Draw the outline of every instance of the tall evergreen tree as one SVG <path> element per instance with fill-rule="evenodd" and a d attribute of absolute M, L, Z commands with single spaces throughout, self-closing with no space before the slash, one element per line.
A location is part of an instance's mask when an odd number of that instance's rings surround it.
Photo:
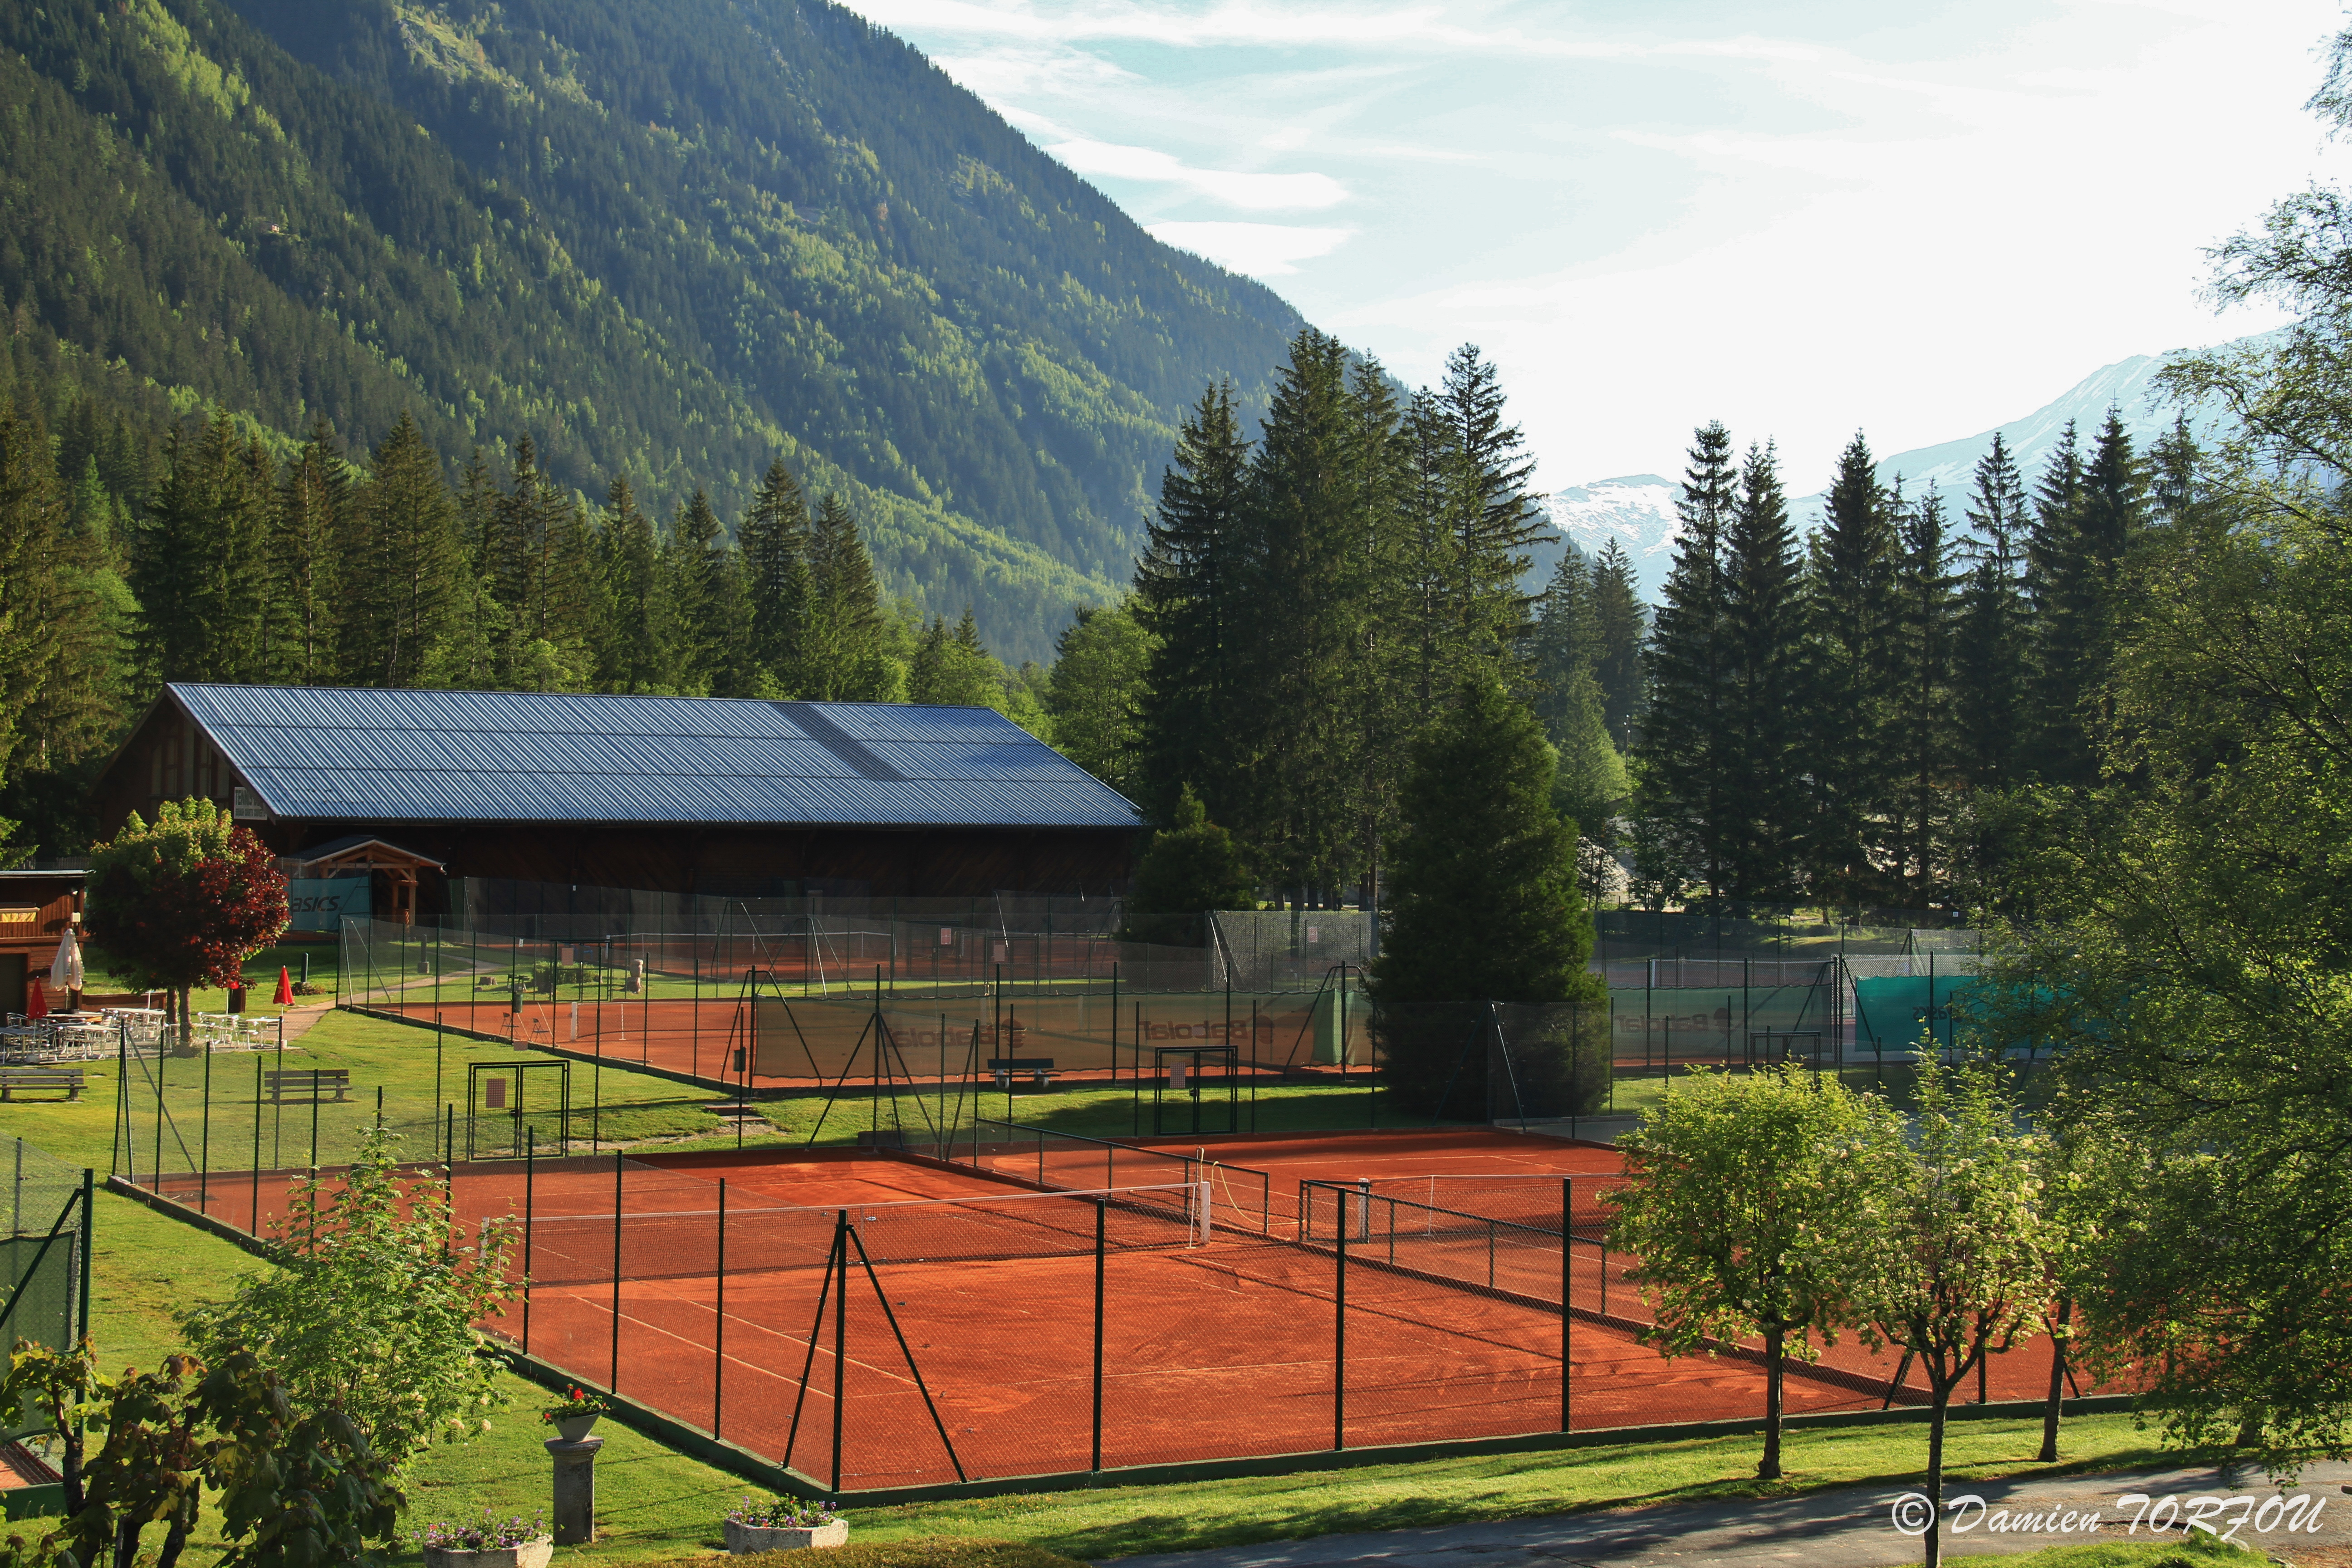
<path fill-rule="evenodd" d="M 36 418 L 19 412 L 12 399 L 0 399 L 0 784 L 6 784 L 6 771 L 30 739 L 20 727 L 47 684 L 58 640 L 58 627 L 51 617 L 56 575 L 55 556 L 64 524 L 47 435 Z M 18 824 L 0 817 L 0 869 L 29 856 L 33 846 L 15 842 Z"/>
<path fill-rule="evenodd" d="M 1475 345 L 1465 343 L 1449 356 L 1438 398 L 1451 433 L 1451 457 L 1456 466 L 1448 499 L 1455 545 L 1456 605 L 1464 647 L 1470 658 L 1491 661 L 1508 677 L 1530 625 L 1530 599 L 1519 585 L 1529 566 L 1527 550 L 1544 534 L 1544 518 L 1529 482 L 1535 467 L 1518 427 L 1506 423 L 1498 374 Z"/>
<path fill-rule="evenodd" d="M 1356 748 L 1347 699 L 1363 607 L 1362 559 L 1356 547 L 1346 350 L 1337 340 L 1310 328 L 1300 331 L 1277 378 L 1243 514 L 1250 545 L 1244 554 L 1244 701 L 1225 716 L 1226 732 L 1252 736 L 1243 749 L 1256 759 L 1245 807 L 1233 826 L 1265 856 L 1266 872 L 1315 901 L 1351 880 L 1359 867 Z"/>
<path fill-rule="evenodd" d="M 463 574 L 456 509 L 441 477 L 441 462 L 416 423 L 404 416 L 374 448 L 372 481 L 352 509 L 364 521 L 364 547 L 346 559 L 349 618 L 341 651 L 346 678 L 365 685 L 404 687 L 420 684 L 447 639 Z"/>
<path fill-rule="evenodd" d="M 854 516 L 837 493 L 828 491 L 821 501 L 812 530 L 810 547 L 810 616 L 800 689 L 804 695 L 823 700 L 894 701 L 902 677 L 892 653 L 891 629 L 883 611 L 879 584 Z"/>
<path fill-rule="evenodd" d="M 1403 679 L 1413 643 L 1402 612 L 1408 599 L 1401 566 L 1417 493 L 1411 439 L 1387 373 L 1375 358 L 1360 354 L 1349 372 L 1345 405 L 1345 460 L 1351 477 L 1350 569 L 1347 588 L 1354 598 L 1347 702 L 1350 714 L 1356 826 L 1355 872 L 1364 907 L 1378 907 L 1388 842 L 1398 826 L 1409 739 L 1427 722 L 1428 711 L 1407 701 Z"/>
<path fill-rule="evenodd" d="M 613 607 L 597 663 L 603 689 L 622 693 L 667 692 L 676 690 L 676 620 L 664 572 L 660 535 L 652 519 L 643 510 L 626 474 L 615 474 L 609 482 L 596 535 L 596 556 L 604 601 Z"/>
<path fill-rule="evenodd" d="M 1527 641 L 1529 668 L 1530 705 L 1556 746 L 1559 743 L 1575 676 L 1593 677 L 1599 663 L 1598 617 L 1592 564 L 1570 541 L 1535 605 L 1533 626 Z"/>
<path fill-rule="evenodd" d="M 1591 577 L 1591 612 L 1597 655 L 1593 672 L 1610 735 L 1621 752 L 1630 751 L 1645 702 L 1642 652 L 1645 633 L 1646 608 L 1640 599 L 1632 563 L 1616 539 L 1608 540 L 1593 564 Z"/>
<path fill-rule="evenodd" d="M 218 411 L 192 437 L 176 430 L 167 438 L 168 472 L 137 534 L 131 583 L 141 607 L 133 633 L 142 681 L 149 689 L 169 680 L 251 680 L 268 678 L 260 663 L 259 620 L 247 581 L 266 574 L 271 489 L 266 479 L 267 462 L 238 439 L 231 417 Z"/>
<path fill-rule="evenodd" d="M 2023 595 L 2024 550 L 2031 517 L 2021 479 L 2003 437 L 1997 431 L 1986 454 L 1977 464 L 1967 518 L 1972 531 L 1959 549 L 1965 565 L 1954 637 L 1954 719 L 1959 740 L 1961 778 L 1972 790 L 1996 790 L 2018 782 L 2018 762 L 2027 695 L 2027 608 Z"/>
<path fill-rule="evenodd" d="M 797 696 L 803 690 L 808 667 L 803 636 L 812 612 L 811 527 L 805 498 L 797 480 L 780 458 L 772 460 L 738 530 L 749 609 L 748 640 L 751 656 L 785 695 Z"/>
<path fill-rule="evenodd" d="M 1240 698 L 1238 652 L 1244 509 L 1251 445 L 1243 436 L 1230 380 L 1209 386 L 1181 422 L 1136 574 L 1135 616 L 1154 640 L 1142 701 L 1145 758 L 1139 777 L 1139 802 L 1155 821 L 1169 822 L 1182 786 L 1194 786 L 1211 816 L 1230 825 L 1236 820 L 1249 759 L 1239 755 L 1233 718 Z"/>
<path fill-rule="evenodd" d="M 681 639 L 675 654 L 674 679 L 679 690 L 689 695 L 715 695 L 728 642 L 740 636 L 741 628 L 726 622 L 730 599 L 729 548 L 724 531 L 704 490 L 697 488 L 672 521 L 665 572 Z"/>
<path fill-rule="evenodd" d="M 2090 457 L 2083 461 L 2071 437 L 2052 458 L 2038 492 L 2036 526 L 2028 549 L 2028 583 L 2033 607 L 2033 679 L 2030 724 L 2033 745 L 2032 772 L 2045 782 L 2080 786 L 2095 781 L 2098 763 L 2093 732 L 2118 628 L 2122 569 L 2126 552 L 2145 522 L 2147 479 L 2117 411 L 2110 409 Z"/>
<path fill-rule="evenodd" d="M 1676 506 L 1680 530 L 1652 638 L 1649 700 L 1636 741 L 1637 837 L 1636 870 L 1645 894 L 1656 900 L 1697 886 L 1720 895 L 1729 872 L 1723 830 L 1738 784 L 1728 688 L 1730 652 L 1726 618 L 1727 541 L 1738 502 L 1738 479 L 1728 431 L 1717 421 L 1696 431 Z"/>
<path fill-rule="evenodd" d="M 273 521 L 270 607 L 271 679 L 300 685 L 320 684 L 336 677 L 340 611 L 365 609 L 362 597 L 339 594 L 335 569 L 366 542 L 352 537 L 349 468 L 330 426 L 322 417 L 314 424 L 310 438 L 289 459 L 278 485 Z"/>
<path fill-rule="evenodd" d="M 1723 542 L 1724 728 L 1726 784 L 1721 881 L 1710 884 L 1722 896 L 1740 902 L 1793 900 L 1801 883 L 1798 835 L 1805 793 L 1801 772 L 1805 743 L 1790 715 L 1802 647 L 1797 548 L 1773 447 L 1750 446 L 1740 469 L 1738 494 Z"/>
<path fill-rule="evenodd" d="M 1903 889 L 1906 907 L 1921 908 L 1942 895 L 1948 861 L 1951 802 L 1966 770 L 1954 697 L 1958 618 L 1953 565 L 1941 498 L 1931 489 L 1924 499 L 1897 511 L 1899 553 L 1895 574 L 1895 686 L 1891 745 L 1896 787 L 1892 798 L 1888 843 L 1892 871 Z"/>
<path fill-rule="evenodd" d="M 1888 890 L 1878 863 L 1895 781 L 1889 744 L 1894 714 L 1893 643 L 1897 542 L 1889 496 L 1875 478 L 1875 463 L 1859 433 L 1841 455 L 1821 528 L 1811 538 L 1805 588 L 1808 642 L 1803 709 L 1806 738 L 1814 769 L 1804 856 L 1817 895 L 1846 902 L 1873 902 Z"/>

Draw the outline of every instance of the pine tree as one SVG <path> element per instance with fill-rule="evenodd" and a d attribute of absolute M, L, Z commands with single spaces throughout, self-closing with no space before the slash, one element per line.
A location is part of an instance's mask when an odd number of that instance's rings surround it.
<path fill-rule="evenodd" d="M 1400 437 L 1406 455 L 1407 479 L 1391 574 L 1390 598 L 1407 701 L 1423 720 L 1438 711 L 1463 675 L 1461 638 L 1454 598 L 1461 577 L 1456 534 L 1450 524 L 1451 497 L 1461 466 L 1455 456 L 1455 433 L 1435 392 L 1425 388 L 1413 394 L 1403 417 Z"/>
<path fill-rule="evenodd" d="M 176 430 L 167 439 L 168 472 L 136 536 L 131 584 L 141 607 L 133 632 L 142 681 L 149 688 L 172 680 L 250 680 L 264 678 L 252 581 L 266 581 L 268 521 L 274 486 L 267 482 L 267 459 L 237 438 L 232 420 L 224 411 L 207 419 L 193 438 Z"/>
<path fill-rule="evenodd" d="M 1354 651 L 1363 628 L 1362 557 L 1356 547 L 1346 349 L 1337 340 L 1310 328 L 1300 331 L 1277 378 L 1250 481 L 1244 518 L 1250 543 L 1243 557 L 1242 689 L 1248 696 L 1224 716 L 1224 733 L 1244 737 L 1240 750 L 1256 759 L 1244 808 L 1227 820 L 1261 856 L 1268 877 L 1318 904 L 1351 880 L 1360 866 L 1358 751 L 1348 700 Z"/>
<path fill-rule="evenodd" d="M 1649 700 L 1637 741 L 1637 874 L 1652 900 L 1671 897 L 1696 885 L 1720 893 L 1729 870 L 1722 831 L 1737 787 L 1728 685 L 1730 649 L 1726 620 L 1727 542 L 1738 497 L 1729 434 L 1718 421 L 1696 431 L 1677 506 L 1679 534 L 1651 643 Z"/>
<path fill-rule="evenodd" d="M 610 481 L 596 535 L 596 556 L 604 601 L 613 608 L 598 661 L 600 688 L 608 691 L 635 694 L 666 693 L 676 690 L 675 617 L 663 572 L 661 539 L 652 519 L 644 512 L 625 475 L 614 475 Z"/>
<path fill-rule="evenodd" d="M 12 399 L 0 399 L 0 784 L 32 738 L 20 726 L 43 689 L 59 641 L 59 629 L 52 617 L 57 574 L 54 562 L 64 521 L 47 434 L 35 418 L 20 414 Z M 33 846 L 14 843 L 18 824 L 0 818 L 0 868 L 27 857 Z"/>
<path fill-rule="evenodd" d="M 1822 528 L 1812 535 L 1804 589 L 1809 636 L 1803 706 L 1805 740 L 1815 768 L 1804 854 L 1816 895 L 1846 902 L 1875 902 L 1887 889 L 1876 864 L 1894 788 L 1892 756 L 1894 584 L 1897 543 L 1888 496 L 1875 477 L 1875 464 L 1859 433 L 1841 455 Z"/>
<path fill-rule="evenodd" d="M 2095 781 L 2098 763 L 2093 732 L 2116 636 L 2124 559 L 2145 521 L 2147 479 L 2117 412 L 2111 408 L 2088 462 L 2080 459 L 2070 426 L 2067 440 L 2053 457 L 2038 491 L 2036 525 L 2028 549 L 2028 585 L 2032 603 L 2033 678 L 2029 723 L 2033 745 L 2031 771 L 2043 782 L 2081 786 Z"/>
<path fill-rule="evenodd" d="M 1243 437 L 1230 380 L 1209 386 L 1181 421 L 1171 465 L 1163 473 L 1160 496 L 1137 569 L 1134 615 L 1154 641 L 1141 703 L 1144 738 L 1138 801 L 1155 821 L 1170 821 L 1179 792 L 1187 784 L 1197 790 L 1212 818 L 1234 821 L 1249 759 L 1239 753 L 1233 721 L 1239 692 L 1237 638 L 1242 585 L 1243 511 L 1251 446 Z"/>
<path fill-rule="evenodd" d="M 1490 660 L 1507 680 L 1529 626 L 1530 598 L 1518 586 L 1529 565 L 1526 551 L 1544 533 L 1544 518 L 1528 482 L 1534 468 L 1519 428 L 1504 421 L 1504 397 L 1495 365 L 1483 360 L 1476 345 L 1465 343 L 1449 356 L 1438 398 L 1451 432 L 1452 455 L 1456 468 L 1448 500 L 1455 545 L 1456 604 L 1465 655 L 1473 659 Z"/>
<path fill-rule="evenodd" d="M 714 695 L 729 637 L 740 632 L 724 622 L 730 598 L 727 543 L 721 525 L 704 491 L 698 487 L 673 519 L 664 571 L 679 635 L 671 678 L 681 693 L 698 696 Z"/>
<path fill-rule="evenodd" d="M 1966 772 L 1954 699 L 1958 609 L 1954 592 L 1956 580 L 1941 498 L 1933 492 L 1897 512 L 1899 552 L 1895 585 L 1895 719 L 1891 736 L 1896 789 L 1893 798 L 1888 842 L 1893 873 L 1906 890 L 1906 906 L 1922 909 L 1941 897 L 1949 855 L 1952 799 Z"/>
<path fill-rule="evenodd" d="M 783 694 L 799 697 L 804 689 L 809 664 L 803 636 L 812 613 L 811 526 L 805 500 L 797 480 L 780 458 L 772 460 L 738 530 L 749 610 L 748 642 L 751 655 Z"/>
<path fill-rule="evenodd" d="M 1738 494 L 1723 542 L 1724 726 L 1726 784 L 1721 882 L 1711 884 L 1721 896 L 1741 902 L 1793 900 L 1801 881 L 1798 858 L 1804 796 L 1803 737 L 1790 719 L 1802 651 L 1797 548 L 1773 447 L 1750 446 L 1741 467 Z"/>
<path fill-rule="evenodd" d="M 362 598 L 346 598 L 338 592 L 335 569 L 362 543 L 351 537 L 349 470 L 341 448 L 325 419 L 315 421 L 310 440 L 289 458 L 278 486 L 273 522 L 271 574 L 271 679 L 303 685 L 322 684 L 335 676 L 340 611 L 365 609 Z"/>
<path fill-rule="evenodd" d="M 456 508 L 443 480 L 441 461 L 415 421 L 404 414 L 372 454 L 373 479 L 353 510 L 364 518 L 367 549 L 351 559 L 352 617 L 342 653 L 348 678 L 361 684 L 406 688 L 421 684 L 452 631 L 452 619 L 463 578 Z"/>
<path fill-rule="evenodd" d="M 799 688 L 803 694 L 817 700 L 893 701 L 902 678 L 891 651 L 891 629 L 882 609 L 879 583 L 852 512 L 837 494 L 828 491 L 820 504 L 812 530 L 809 558 L 809 626 Z"/>
<path fill-rule="evenodd" d="M 1402 567 L 1416 492 L 1412 438 L 1401 416 L 1390 375 L 1375 358 L 1360 354 L 1349 373 L 1343 411 L 1345 462 L 1351 479 L 1351 517 L 1348 526 L 1350 565 L 1345 590 L 1353 597 L 1346 701 L 1352 717 L 1350 744 L 1355 762 L 1354 872 L 1363 907 L 1378 908 L 1388 840 L 1397 828 L 1410 739 L 1427 723 L 1428 710 L 1408 703 L 1403 681 L 1413 641 L 1402 611 L 1409 600 Z"/>
<path fill-rule="evenodd" d="M 1973 493 L 1966 514 L 1972 531 L 1959 550 L 1965 565 L 1954 637 L 1954 709 L 1962 777 L 1970 790 L 1998 790 L 2018 782 L 2021 735 L 2027 702 L 2027 610 L 2023 594 L 2024 548 L 2031 518 L 2022 483 L 2003 437 L 1997 431 L 1986 454 L 1975 467 Z"/>
<path fill-rule="evenodd" d="M 1404 826 L 1394 845 L 1381 952 L 1371 966 L 1371 987 L 1385 1021 L 1391 1089 L 1418 1112 L 1441 1112 L 1473 1040 L 1479 1067 L 1486 1057 L 1482 1004 L 1571 1005 L 1606 1026 L 1606 988 L 1587 968 L 1593 936 L 1590 915 L 1579 889 L 1575 839 L 1553 805 L 1554 762 L 1538 721 L 1490 672 L 1466 680 L 1450 707 L 1415 744 L 1404 792 Z"/>
<path fill-rule="evenodd" d="M 981 643 L 973 613 L 969 607 L 951 633 L 942 617 L 936 617 L 919 640 L 908 678 L 908 701 L 919 704 L 988 707 L 1003 711 L 1006 705 L 1004 668 Z"/>
<path fill-rule="evenodd" d="M 1593 671 L 1610 734 L 1621 753 L 1631 750 L 1645 702 L 1643 658 L 1646 610 L 1638 595 L 1633 564 L 1615 538 L 1607 541 L 1593 565 L 1591 578 L 1591 611 L 1597 655 Z"/>
<path fill-rule="evenodd" d="M 1571 699 L 1570 689 L 1575 675 L 1592 678 L 1599 663 L 1600 652 L 1592 565 L 1571 541 L 1564 551 L 1534 608 L 1533 626 L 1527 641 L 1531 706 L 1557 746 Z"/>

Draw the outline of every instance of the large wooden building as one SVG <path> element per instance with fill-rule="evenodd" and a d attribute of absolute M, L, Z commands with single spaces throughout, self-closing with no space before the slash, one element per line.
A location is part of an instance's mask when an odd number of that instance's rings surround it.
<path fill-rule="evenodd" d="M 172 683 L 163 691 L 96 783 L 96 805 L 104 834 L 165 801 L 198 796 L 215 801 L 310 877 L 369 872 L 377 918 L 435 917 L 446 910 L 448 879 L 463 877 L 687 893 L 976 897 L 1001 890 L 1091 895 L 1119 890 L 1129 871 L 1141 822 L 1129 802 L 997 713 L 976 708 L 536 693 L 320 689 Z"/>

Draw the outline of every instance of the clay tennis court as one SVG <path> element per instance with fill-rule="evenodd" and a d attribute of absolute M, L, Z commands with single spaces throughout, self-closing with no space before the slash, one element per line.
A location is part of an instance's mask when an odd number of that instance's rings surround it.
<path fill-rule="evenodd" d="M 1179 994 L 1118 998 L 1107 994 L 1056 996 L 882 998 L 889 1048 L 877 1058 L 872 1044 L 873 997 L 848 986 L 834 996 L 749 1001 L 733 995 L 664 998 L 526 999 L 517 1010 L 504 994 L 459 993 L 441 998 L 415 986 L 384 993 L 363 1010 L 429 1029 L 436 1026 L 624 1066 L 648 1067 L 727 1087 L 808 1089 L 841 1084 L 852 1092 L 877 1080 L 929 1086 L 988 1080 L 987 1062 L 999 1058 L 1045 1058 L 1060 1082 L 1127 1083 L 1139 1072 L 1156 1078 L 1153 1050 L 1171 1044 L 1235 1045 L 1242 1077 L 1339 1077 L 1336 1064 L 1316 1062 L 1307 1031 L 1312 994 L 1240 999 L 1230 1021 L 1223 1016 L 1224 999 Z M 1369 1051 L 1360 1023 L 1349 1022 L 1359 1054 Z"/>
<path fill-rule="evenodd" d="M 1353 1194 L 1309 1188 L 1308 1224 L 1232 1228 L 1213 1194 L 1204 1238 L 1195 1184 L 1148 1182 L 1181 1160 L 1145 1161 L 1102 1209 L 1099 1454 L 1096 1414 L 1096 1203 L 1085 1195 L 1033 1192 L 1024 1180 L 873 1151 L 775 1152 L 536 1161 L 487 1162 L 457 1167 L 453 1185 L 466 1224 L 529 1209 L 530 1300 L 486 1328 L 556 1367 L 795 1469 L 824 1489 L 854 1491 L 946 1481 L 1558 1431 L 1562 1420 L 1557 1175 L 1563 1165 L 1597 1193 L 1617 1157 L 1598 1146 L 1474 1131 L 1219 1140 L 1216 1152 L 1262 1160 L 1295 1204 L 1299 1182 L 1373 1180 L 1379 1197 L 1434 1181 L 1449 1202 L 1518 1210 L 1483 1237 L 1455 1222 L 1388 1219 L 1378 1247 L 1359 1239 Z M 1643 1314 L 1622 1258 L 1580 1243 L 1572 1250 L 1569 1423 L 1577 1430 L 1758 1416 L 1763 1406 L 1763 1366 L 1739 1352 L 1669 1360 L 1638 1342 Z M 1887 1400 L 1895 1363 L 1846 1345 L 1786 1380 L 1790 1412 L 1875 1409 Z M 2047 1343 L 1996 1360 L 1988 1387 L 1994 1398 L 2039 1398 L 2048 1379 Z M 830 1263 L 838 1216 L 849 1220 L 847 1312 Z M 1335 1226 L 1349 1226 L 1342 1364 Z M 1551 1238 L 1529 1226 L 1526 1188 L 1549 1192 Z M 249 1186 L 230 1183 L 211 1207 L 242 1222 Z M 290 1172 L 263 1183 L 265 1229 Z M 1592 1222 L 1580 1193 L 1576 1230 Z"/>

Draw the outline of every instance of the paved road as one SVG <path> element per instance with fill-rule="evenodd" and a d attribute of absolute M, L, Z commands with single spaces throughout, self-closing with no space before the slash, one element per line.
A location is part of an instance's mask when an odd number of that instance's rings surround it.
<path fill-rule="evenodd" d="M 1640 1568 L 1881 1568 L 1920 1561 L 1921 1542 L 1895 1531 L 1889 1516 L 1904 1489 L 1855 1488 L 1781 1500 L 1644 1508 L 1348 1535 L 1121 1559 L 1118 1568 L 1579 1568 L 1584 1564 Z M 2352 1557 L 2352 1465 L 2313 1466 L 2285 1499 L 2301 1500 L 2296 1517 L 2307 1523 L 2317 1504 L 2317 1528 L 2289 1531 L 2274 1525 L 2285 1504 L 2275 1502 L 2261 1521 L 2261 1504 L 2280 1495 L 2253 1475 L 2196 1468 L 2126 1471 L 2094 1477 L 1948 1486 L 1947 1556 L 2018 1552 L 2090 1540 L 2149 1539 L 2149 1522 L 2166 1510 L 2162 1501 L 2118 1501 L 2138 1496 L 2176 1499 L 2175 1512 L 2197 1498 L 2230 1500 L 2207 1516 L 2224 1533 L 2243 1515 L 2234 1539 L 2287 1561 L 2317 1568 Z M 1950 1510 L 1961 1495 L 1982 1497 L 1985 1507 Z M 2035 1528 L 2019 1528 L 2019 1515 L 2033 1515 Z M 2258 1533 L 2257 1520 L 2275 1526 Z"/>

